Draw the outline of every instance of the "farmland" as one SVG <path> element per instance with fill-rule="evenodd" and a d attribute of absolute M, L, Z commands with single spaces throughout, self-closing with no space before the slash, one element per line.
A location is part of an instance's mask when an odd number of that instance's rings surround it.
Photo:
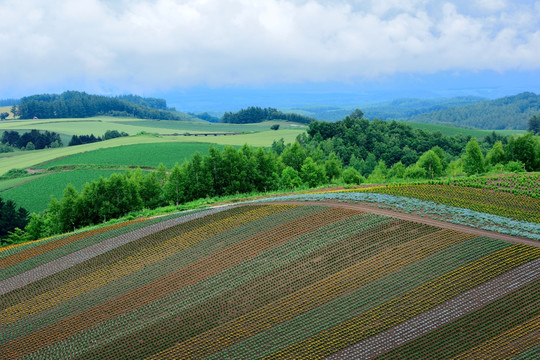
<path fill-rule="evenodd" d="M 531 354 L 539 344 L 537 333 L 540 310 L 540 300 L 535 295 L 540 289 L 540 248 L 438 226 L 372 213 L 353 203 L 282 203 L 237 205 L 150 219 L 140 219 L 0 250 L 0 323 L 3 329 L 0 336 L 0 350 L 7 359 L 27 358 L 36 359 L 65 358 L 81 359 L 124 358 L 136 359 L 155 358 L 264 359 L 301 358 L 392 358 L 507 357 Z"/>
<path fill-rule="evenodd" d="M 164 137 L 149 135 L 145 135 L 117 138 L 105 141 L 76 146 L 29 151 L 19 151 L 3 157 L 0 166 L 0 175 L 4 174 L 11 169 L 16 168 L 28 168 L 49 161 L 63 157 L 84 152 L 106 148 L 112 148 L 126 145 L 143 144 L 166 143 L 174 142 L 183 143 L 199 142 L 211 144 L 239 146 L 246 144 L 257 146 L 271 146 L 272 142 L 281 138 L 287 143 L 293 142 L 297 135 L 305 131 L 300 129 L 284 129 L 286 130 L 273 131 L 271 130 L 258 132 L 251 134 L 246 134 L 223 136 L 201 136 L 196 138 L 189 136 L 172 136 Z"/>
<path fill-rule="evenodd" d="M 189 159 L 194 154 L 198 152 L 204 155 L 212 144 L 204 143 L 188 143 L 175 142 L 171 143 L 141 144 L 136 144 L 90 151 L 69 156 L 42 164 L 36 167 L 44 169 L 56 166 L 75 165 L 125 166 L 157 167 L 161 162 L 170 169 L 177 161 L 180 165 L 185 160 Z"/>
<path fill-rule="evenodd" d="M 11 181 L 15 187 L 9 188 L 4 190 L 0 189 L 0 195 L 5 199 L 10 199 L 21 205 L 30 212 L 40 213 L 47 208 L 52 196 L 58 199 L 62 197 L 65 186 L 71 182 L 79 192 L 85 183 L 103 177 L 107 177 L 116 172 L 120 172 L 117 170 L 77 170 L 75 171 L 69 171 L 33 176 L 29 178 L 24 178 L 14 179 L 20 182 L 12 180 L 7 180 L 0 182 L 0 184 L 6 183 L 8 186 Z M 20 183 L 22 179 L 28 181 Z"/>

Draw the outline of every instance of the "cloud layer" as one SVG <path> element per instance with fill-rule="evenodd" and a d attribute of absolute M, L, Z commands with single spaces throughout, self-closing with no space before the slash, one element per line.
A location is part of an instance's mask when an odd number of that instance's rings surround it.
<path fill-rule="evenodd" d="M 475 0 L 442 2 L 433 0 L 199 0 L 37 0 L 0 0 L 0 41 L 2 53 L 0 57 L 0 94 L 12 89 L 40 89 L 49 87 L 80 88 L 101 92 L 114 91 L 144 92 L 150 89 L 164 89 L 173 87 L 239 85 L 259 85 L 280 83 L 337 81 L 354 82 L 402 73 L 435 73 L 440 71 L 521 70 L 540 70 L 540 1 Z"/>

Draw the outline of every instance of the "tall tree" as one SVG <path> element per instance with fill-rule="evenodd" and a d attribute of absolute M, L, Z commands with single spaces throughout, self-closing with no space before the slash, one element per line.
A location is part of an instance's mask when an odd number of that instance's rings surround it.
<path fill-rule="evenodd" d="M 534 135 L 535 134 L 540 134 L 540 114 L 538 114 L 533 116 L 529 119 L 528 126 L 528 131 L 532 131 Z"/>
<path fill-rule="evenodd" d="M 466 145 L 464 159 L 463 168 L 467 175 L 479 174 L 484 172 L 484 159 L 479 145 L 476 138 L 472 138 Z"/>
<path fill-rule="evenodd" d="M 423 168 L 425 170 L 428 177 L 432 178 L 441 176 L 443 173 L 443 167 L 441 161 L 439 157 L 434 150 L 429 150 L 423 154 L 420 158 L 417 163 L 419 167 Z"/>

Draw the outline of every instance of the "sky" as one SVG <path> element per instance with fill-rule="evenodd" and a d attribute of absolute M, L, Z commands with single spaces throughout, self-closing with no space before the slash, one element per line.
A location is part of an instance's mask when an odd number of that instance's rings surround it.
<path fill-rule="evenodd" d="M 147 96 L 161 96 L 185 110 L 224 106 L 229 102 L 234 107 L 251 101 L 300 103 L 337 100 L 358 101 L 374 101 L 386 98 L 410 96 L 425 97 L 464 95 L 495 97 L 526 91 L 540 93 L 540 1 L 478 0 L 433 1 L 428 0 L 36 0 L 0 0 L 0 50 L 0 99 L 73 90 L 109 95 L 132 93 Z"/>

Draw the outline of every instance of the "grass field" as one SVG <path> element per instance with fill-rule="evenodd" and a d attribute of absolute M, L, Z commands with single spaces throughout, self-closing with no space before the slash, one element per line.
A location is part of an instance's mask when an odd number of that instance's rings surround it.
<path fill-rule="evenodd" d="M 134 221 L 35 243 L 0 250 L 0 351 L 5 359 L 31 358 L 36 359 L 62 358 L 68 351 L 72 358 L 187 359 L 320 359 L 328 356 L 332 359 L 381 358 L 411 359 L 440 358 L 508 358 L 533 352 L 539 346 L 540 300 L 537 295 L 540 290 L 540 248 L 496 240 L 491 238 L 341 207 L 304 203 L 300 205 L 252 205 L 212 209 L 197 213 Z"/>
<path fill-rule="evenodd" d="M 117 171 L 113 170 L 77 170 L 75 171 L 69 171 L 50 174 L 43 176 L 38 175 L 27 178 L 22 178 L 11 180 L 4 180 L 0 182 L 0 195 L 5 201 L 11 199 L 19 206 L 21 206 L 30 212 L 40 213 L 47 208 L 52 194 L 58 199 L 62 197 L 64 189 L 71 182 L 79 192 L 85 183 L 97 179 L 101 176 L 106 177 Z M 17 185 L 21 182 L 26 182 L 21 185 L 2 191 L 1 188 L 5 189 L 7 185 Z"/>
<path fill-rule="evenodd" d="M 7 120 L 13 119 L 13 113 L 12 115 L 11 110 L 12 106 L 0 106 L 0 113 L 4 113 L 5 112 L 9 113 L 9 117 L 8 115 Z"/>
<path fill-rule="evenodd" d="M 275 131 L 270 130 L 249 134 L 245 134 L 230 136 L 207 136 L 194 137 L 176 136 L 159 137 L 148 135 L 118 138 L 106 141 L 70 147 L 65 147 L 54 149 L 48 149 L 25 152 L 16 152 L 2 158 L 0 165 L 0 175 L 4 174 L 11 169 L 16 168 L 26 168 L 59 158 L 80 153 L 99 149 L 116 147 L 126 145 L 141 144 L 164 143 L 176 142 L 181 143 L 190 143 L 194 141 L 202 143 L 214 143 L 220 145 L 236 145 L 241 146 L 245 144 L 256 146 L 269 147 L 273 141 L 282 138 L 287 142 L 294 142 L 297 136 L 305 131 L 301 129 L 286 129 Z"/>
<path fill-rule="evenodd" d="M 160 134 L 189 133 L 236 132 L 252 132 L 265 131 L 269 130 L 272 124 L 279 124 L 282 128 L 293 129 L 301 127 L 294 124 L 282 122 L 268 122 L 257 124 L 231 124 L 200 122 L 181 121 L 149 120 L 127 118 L 107 117 L 94 117 L 90 118 L 49 119 L 27 120 L 16 120 L 0 122 L 0 131 L 5 130 L 26 130 L 33 129 L 54 131 L 62 134 L 71 135 L 78 135 L 93 134 L 96 136 L 101 136 L 108 130 L 114 130 L 126 132 L 131 136 L 143 131 Z"/>
<path fill-rule="evenodd" d="M 49 168 L 54 166 L 69 165 L 81 165 L 85 164 L 96 165 L 123 166 L 139 166 L 156 167 L 161 163 L 170 168 L 177 163 L 182 164 L 184 160 L 189 160 L 194 153 L 198 152 L 203 155 L 207 154 L 209 147 L 214 144 L 202 143 L 188 143 L 176 142 L 174 143 L 164 143 L 142 144 L 127 145 L 118 147 L 102 149 L 76 154 L 48 162 L 37 167 L 38 168 Z M 221 145 L 216 145 L 221 148 Z"/>

